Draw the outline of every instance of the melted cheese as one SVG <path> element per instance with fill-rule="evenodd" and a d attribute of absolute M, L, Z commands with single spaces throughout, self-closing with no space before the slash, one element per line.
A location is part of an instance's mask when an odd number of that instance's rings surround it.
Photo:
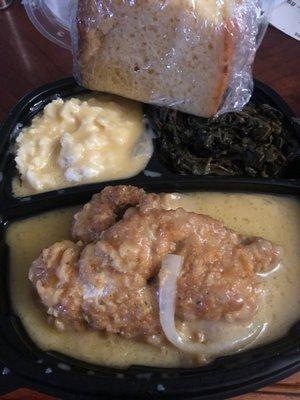
<path fill-rule="evenodd" d="M 85 183 L 98 182 L 126 178 L 137 174 L 146 166 L 152 154 L 152 143 L 150 137 L 146 134 L 141 107 L 139 103 L 115 96 L 103 94 L 99 94 L 92 98 L 82 100 L 73 98 L 67 100 L 57 99 L 48 104 L 42 113 L 33 119 L 29 127 L 24 128 L 16 139 L 17 144 L 16 161 L 17 167 L 21 175 L 22 185 L 14 184 L 14 191 L 16 195 L 24 195 L 67 187 Z"/>

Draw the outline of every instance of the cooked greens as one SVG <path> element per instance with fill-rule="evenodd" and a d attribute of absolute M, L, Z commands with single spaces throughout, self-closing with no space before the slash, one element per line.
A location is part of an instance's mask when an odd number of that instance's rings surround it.
<path fill-rule="evenodd" d="M 250 102 L 242 111 L 224 114 L 216 118 L 205 119 L 166 109 L 156 108 L 152 111 L 152 119 L 157 137 L 158 154 L 161 160 L 177 173 L 186 174 L 204 175 L 209 174 L 260 177 L 278 177 L 282 175 L 288 163 L 294 159 L 298 145 L 291 123 L 280 111 L 267 104 L 257 105 Z"/>

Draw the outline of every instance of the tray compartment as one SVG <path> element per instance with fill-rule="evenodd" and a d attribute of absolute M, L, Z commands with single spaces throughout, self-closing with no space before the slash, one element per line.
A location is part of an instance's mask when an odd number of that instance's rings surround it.
<path fill-rule="evenodd" d="M 60 354 L 40 351 L 26 333 L 18 317 L 14 316 L 10 301 L 8 248 L 5 244 L 5 232 L 10 223 L 18 218 L 22 218 L 59 207 L 81 204 L 89 199 L 94 190 L 78 190 L 77 193 L 64 193 L 56 197 L 52 194 L 45 194 L 43 199 L 36 196 L 25 202 L 21 202 L 11 207 L 2 208 L 2 222 L 0 256 L 3 263 L 0 272 L 1 303 L 0 314 L 0 360 L 15 373 L 20 382 L 25 381 L 27 386 L 41 391 L 68 399 L 74 398 L 74 391 L 77 399 L 96 398 L 99 394 L 113 398 L 122 398 L 125 394 L 129 398 L 147 398 L 151 399 L 155 397 L 181 399 L 215 399 L 226 396 L 234 396 L 281 379 L 300 369 L 300 321 L 292 327 L 287 335 L 275 342 L 238 354 L 219 358 L 214 363 L 200 368 L 186 369 L 173 369 L 133 366 L 125 370 L 96 366 L 79 361 Z M 300 198 L 300 185 L 295 182 L 255 182 L 251 180 L 209 179 L 197 182 L 193 179 L 167 180 L 159 182 L 145 177 L 143 181 L 136 177 L 131 183 L 153 192 L 190 191 L 197 191 L 201 190 L 255 193 L 260 192 L 266 193 L 294 195 Z M 72 366 L 69 372 L 59 368 L 59 362 Z M 97 187 L 97 192 L 106 186 L 105 182 Z M 51 373 L 44 373 L 50 367 Z"/>
<path fill-rule="evenodd" d="M 58 97 L 65 98 L 85 94 L 90 92 L 89 90 L 79 87 L 73 78 L 68 78 L 44 86 L 30 93 L 26 96 L 22 98 L 8 116 L 6 120 L 0 129 L 1 134 L 0 145 L 0 172 L 2 172 L 2 180 L 0 180 L 0 195 L 3 199 L 4 203 L 17 204 L 22 198 L 15 197 L 12 191 L 12 183 L 13 177 L 17 175 L 13 151 L 15 138 L 21 127 L 28 125 L 34 116 L 40 112 L 49 102 Z M 231 180 L 243 182 L 245 179 L 250 180 L 257 180 L 268 183 L 269 179 L 259 178 L 248 178 L 208 176 L 179 175 L 173 172 L 159 160 L 156 141 L 154 138 L 154 153 L 145 170 L 158 173 L 159 175 L 155 177 L 146 177 L 143 171 L 134 177 L 117 181 L 105 181 L 106 185 L 119 183 L 132 184 L 137 180 L 140 182 L 151 180 L 157 182 L 161 182 L 167 179 L 176 181 L 188 179 L 196 182 L 203 181 L 209 183 L 210 179 L 217 179 L 221 178 L 230 182 Z M 291 110 L 279 95 L 270 88 L 259 81 L 255 81 L 255 84 L 252 99 L 256 104 L 267 103 L 278 109 L 290 120 L 294 116 Z M 45 199 L 45 194 L 59 197 L 63 194 L 73 194 L 77 191 L 96 191 L 100 183 L 93 183 L 53 191 L 39 194 L 34 194 L 30 196 Z M 300 156 L 288 166 L 285 178 L 278 180 L 283 182 L 300 179 Z M 151 126 L 151 106 L 144 104 L 144 112 L 148 116 Z M 298 138 L 300 144 L 300 126 L 293 124 L 295 138 Z"/>

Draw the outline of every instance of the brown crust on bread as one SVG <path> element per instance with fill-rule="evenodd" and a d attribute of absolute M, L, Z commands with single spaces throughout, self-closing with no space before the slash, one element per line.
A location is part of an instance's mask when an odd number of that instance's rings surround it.
<path fill-rule="evenodd" d="M 98 41 L 96 34 L 94 38 L 89 38 L 92 29 L 87 26 L 86 15 L 89 15 L 90 11 L 90 0 L 79 0 L 77 8 L 77 45 L 76 54 L 74 55 L 80 71 L 82 74 L 82 79 L 84 79 L 84 68 L 88 63 L 91 56 L 91 52 L 86 44 L 94 43 L 96 46 Z M 96 43 L 95 43 L 93 39 L 96 39 Z"/>
<path fill-rule="evenodd" d="M 211 115 L 215 115 L 221 107 L 224 100 L 224 96 L 228 86 L 230 74 L 230 66 L 232 63 L 234 52 L 236 36 L 237 30 L 235 25 L 233 25 L 229 19 L 229 15 L 227 7 L 225 9 L 225 5 L 223 5 L 224 8 L 223 19 L 223 73 L 215 88 L 214 101 L 212 106 Z"/>

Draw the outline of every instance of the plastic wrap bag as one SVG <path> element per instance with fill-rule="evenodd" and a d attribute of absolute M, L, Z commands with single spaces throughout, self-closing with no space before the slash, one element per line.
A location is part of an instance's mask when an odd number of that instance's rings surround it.
<path fill-rule="evenodd" d="M 147 103 L 170 107 L 188 113 L 204 117 L 240 109 L 250 100 L 253 85 L 251 69 L 255 54 L 267 26 L 267 12 L 273 1 L 250 0 L 79 0 L 72 24 L 72 35 L 74 66 L 74 74 L 79 83 L 90 89 L 112 93 Z"/>

